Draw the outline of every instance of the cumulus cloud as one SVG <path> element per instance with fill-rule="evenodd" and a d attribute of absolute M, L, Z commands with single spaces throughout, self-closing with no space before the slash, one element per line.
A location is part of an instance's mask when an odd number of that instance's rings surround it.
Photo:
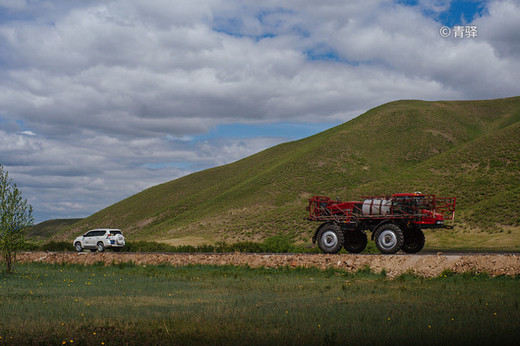
<path fill-rule="evenodd" d="M 374 106 L 396 99 L 474 99 L 514 96 L 520 94 L 519 24 L 520 8 L 517 2 L 502 0 L 485 2 L 487 9 L 474 15 L 472 25 L 478 25 L 478 37 L 470 39 L 443 38 L 439 33 L 441 15 L 452 8 L 453 1 L 405 1 L 373 0 L 361 2 L 329 1 L 322 3 L 311 1 L 283 2 L 272 0 L 263 2 L 218 0 L 154 1 L 135 0 L 89 1 L 39 1 L 9 0 L 0 3 L 0 151 L 0 161 L 28 192 L 36 207 L 45 216 L 85 215 L 149 186 L 179 177 L 193 171 L 233 161 L 288 139 L 267 134 L 249 137 L 198 138 L 222 124 L 306 123 L 311 122 L 334 124 L 344 122 Z"/>
<path fill-rule="evenodd" d="M 474 22 L 481 29 L 479 35 L 483 40 L 493 48 L 493 52 L 498 56 L 497 62 L 508 63 L 513 63 L 520 60 L 520 21 L 517 20 L 520 13 L 520 3 L 511 1 L 497 1 L 491 3 L 488 9 L 489 15 L 484 17 L 478 18 Z"/>
<path fill-rule="evenodd" d="M 137 138 L 133 140 L 125 140 L 103 135 L 93 135 L 65 143 L 62 139 L 52 139 L 26 133 L 10 133 L 0 130 L 0 158 L 12 177 L 18 182 L 25 196 L 35 207 L 35 215 L 41 219 L 52 217 L 80 217 L 98 210 L 151 186 L 181 177 L 194 171 L 228 163 L 252 154 L 268 147 L 283 142 L 281 138 L 209 139 L 200 141 L 195 144 L 180 139 L 166 138 Z"/>

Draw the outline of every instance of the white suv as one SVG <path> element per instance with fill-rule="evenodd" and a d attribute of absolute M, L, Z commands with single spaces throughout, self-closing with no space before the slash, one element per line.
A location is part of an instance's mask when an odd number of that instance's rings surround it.
<path fill-rule="evenodd" d="M 80 252 L 84 249 L 88 249 L 92 252 L 98 251 L 103 252 L 107 248 L 112 248 L 113 251 L 118 252 L 125 244 L 125 240 L 123 235 L 120 229 L 95 229 L 89 231 L 85 234 L 76 238 L 73 243 L 76 251 Z"/>

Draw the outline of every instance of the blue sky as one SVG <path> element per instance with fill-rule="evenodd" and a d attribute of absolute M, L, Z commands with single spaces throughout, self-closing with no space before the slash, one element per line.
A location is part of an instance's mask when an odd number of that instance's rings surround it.
<path fill-rule="evenodd" d="M 464 25 L 473 21 L 477 17 L 487 14 L 487 5 L 490 1 L 472 0 L 435 1 L 403 0 L 401 1 L 397 1 L 398 4 L 402 4 L 407 6 L 420 8 L 423 15 L 431 18 L 446 26 L 452 27 L 456 25 Z"/>
<path fill-rule="evenodd" d="M 456 25 L 463 25 L 472 22 L 474 18 L 479 17 L 486 13 L 486 1 L 481 1 L 460 0 L 456 1 L 453 1 L 448 11 L 441 13 L 439 17 L 439 21 L 443 24 L 452 27 Z"/>
<path fill-rule="evenodd" d="M 398 99 L 451 100 L 485 99 L 520 95 L 520 4 L 512 0 L 467 1 L 457 0 L 388 0 L 309 2 L 305 1 L 165 0 L 92 0 L 79 2 L 66 0 L 0 0 L 0 160 L 34 208 L 37 221 L 55 218 L 83 217 L 144 189 L 200 170 L 235 161 L 277 144 L 306 137 L 347 121 L 378 105 Z M 443 25 L 452 28 L 457 25 L 477 26 L 477 37 L 443 37 L 440 32 Z"/>
<path fill-rule="evenodd" d="M 256 137 L 275 137 L 284 138 L 288 140 L 304 138 L 325 130 L 331 127 L 331 124 L 315 123 L 292 123 L 276 122 L 278 123 L 254 124 L 245 124 L 239 123 L 218 125 L 210 130 L 208 133 L 196 136 L 192 139 L 195 141 L 205 141 L 211 139 L 223 137 L 245 138 Z"/>

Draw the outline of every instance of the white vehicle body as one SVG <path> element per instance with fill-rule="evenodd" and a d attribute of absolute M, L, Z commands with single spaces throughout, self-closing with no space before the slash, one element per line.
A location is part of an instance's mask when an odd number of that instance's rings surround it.
<path fill-rule="evenodd" d="M 111 229 L 106 228 L 102 229 L 94 229 L 89 231 L 83 235 L 78 237 L 74 240 L 73 245 L 75 247 L 76 251 L 80 252 L 87 249 L 93 252 L 98 251 L 103 252 L 106 248 L 110 248 L 114 251 L 119 251 L 125 244 L 125 239 L 120 229 Z"/>

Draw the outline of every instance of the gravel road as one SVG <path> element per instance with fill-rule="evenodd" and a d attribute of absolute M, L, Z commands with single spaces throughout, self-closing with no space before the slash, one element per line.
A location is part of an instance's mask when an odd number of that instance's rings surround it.
<path fill-rule="evenodd" d="M 456 273 L 469 272 L 483 272 L 493 276 L 504 275 L 511 276 L 520 275 L 520 255 L 516 254 L 449 254 L 385 255 L 357 255 L 347 254 L 335 255 L 313 254 L 243 254 L 239 253 L 225 254 L 193 254 L 163 253 L 118 253 L 106 252 L 102 253 L 38 252 L 24 252 L 18 254 L 18 261 L 23 262 L 69 263 L 88 265 L 102 262 L 107 265 L 125 262 L 131 262 L 141 265 L 153 265 L 165 263 L 174 266 L 183 266 L 191 264 L 216 265 L 231 265 L 257 267 L 315 267 L 323 269 L 332 267 L 354 272 L 364 268 L 368 265 L 374 272 L 379 273 L 384 269 L 389 277 L 393 278 L 407 272 L 426 277 L 433 277 L 438 276 L 445 270 L 449 269 Z"/>

